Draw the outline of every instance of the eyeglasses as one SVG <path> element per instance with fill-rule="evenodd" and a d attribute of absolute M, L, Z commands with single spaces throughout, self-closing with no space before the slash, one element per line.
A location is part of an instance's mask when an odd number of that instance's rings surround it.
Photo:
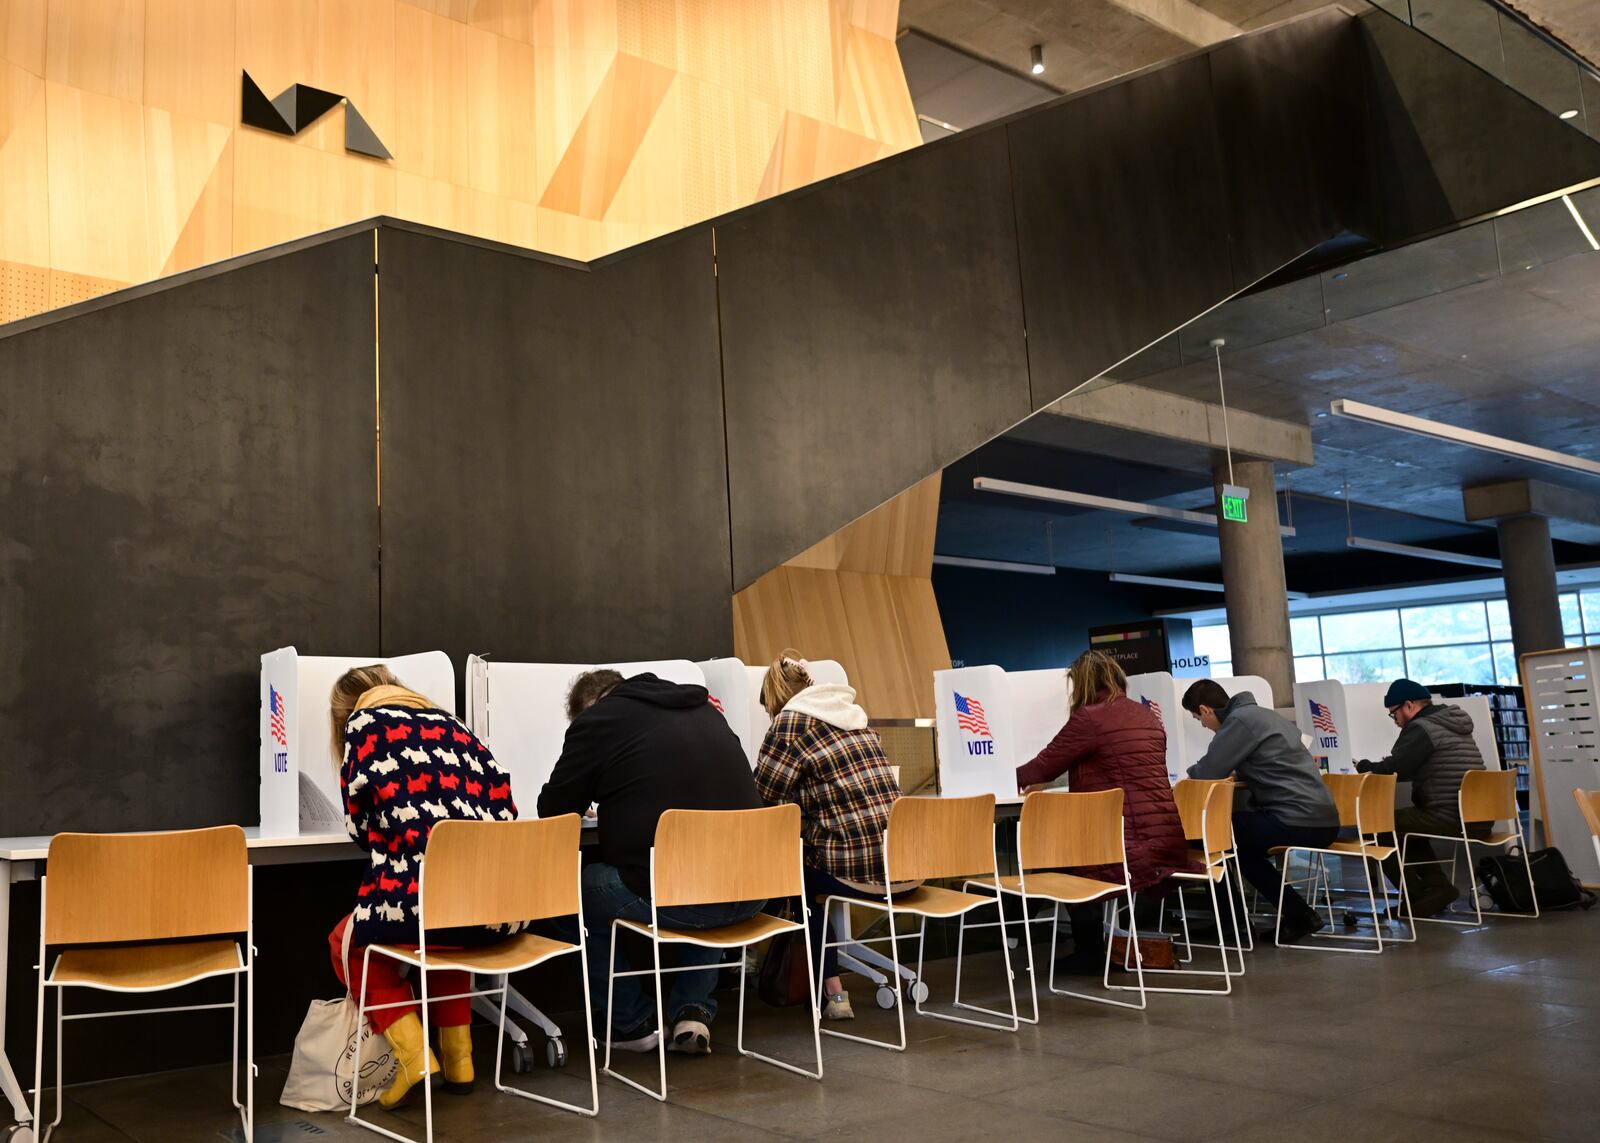
<path fill-rule="evenodd" d="M 1403 708 L 1403 704 L 1388 709 L 1388 716 L 1393 720 L 1397 720 L 1400 713 Z"/>

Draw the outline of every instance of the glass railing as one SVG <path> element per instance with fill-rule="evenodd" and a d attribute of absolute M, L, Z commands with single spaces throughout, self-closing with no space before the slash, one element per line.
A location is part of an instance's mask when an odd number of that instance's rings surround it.
<path fill-rule="evenodd" d="M 1555 40 L 1495 0 L 1372 0 L 1374 6 L 1430 37 L 1575 128 L 1600 140 L 1600 72 Z"/>

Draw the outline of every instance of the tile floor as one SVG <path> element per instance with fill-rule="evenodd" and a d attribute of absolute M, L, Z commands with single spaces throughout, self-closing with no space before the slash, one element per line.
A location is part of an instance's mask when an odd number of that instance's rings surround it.
<path fill-rule="evenodd" d="M 814 1083 L 733 1054 L 731 996 L 715 1031 L 727 1038 L 708 1059 L 669 1058 L 670 1103 L 663 1105 L 602 1078 L 600 1118 L 590 1121 L 493 1092 L 482 1082 L 473 1097 L 437 1099 L 436 1139 L 487 1142 L 530 1138 L 743 1140 L 851 1135 L 932 1143 L 1002 1135 L 1008 1140 L 1289 1140 L 1595 1140 L 1600 1132 L 1600 909 L 1530 922 L 1506 920 L 1468 931 L 1425 926 L 1421 940 L 1372 957 L 1267 949 L 1254 953 L 1233 997 L 1154 996 L 1144 1014 L 1051 998 L 1041 1024 L 1012 1035 L 910 1017 L 911 1048 L 901 1055 L 825 1038 L 826 1082 Z M 237 1135 L 227 1113 L 226 1070 L 210 1068 L 71 1087 L 59 1143 L 197 1143 Z M 306 1115 L 277 1105 L 287 1060 L 263 1060 L 258 1089 L 260 1141 L 376 1139 L 336 1115 Z M 798 1010 L 776 1012 L 751 1001 L 751 1040 L 793 1055 L 810 1047 Z M 582 1059 L 565 1070 L 514 1078 L 548 1092 L 583 1098 Z M 857 1031 L 887 1035 L 894 1016 L 872 1007 L 868 988 L 857 987 Z M 1000 979 L 998 955 L 975 958 L 970 979 L 985 1003 Z M 381 1119 L 413 1137 L 421 1135 L 421 1108 Z M 931 967 L 935 1001 L 948 997 L 949 961 Z M 627 1067 L 645 1077 L 654 1058 L 625 1057 Z M 489 1058 L 493 1033 L 481 1028 L 480 1069 Z"/>

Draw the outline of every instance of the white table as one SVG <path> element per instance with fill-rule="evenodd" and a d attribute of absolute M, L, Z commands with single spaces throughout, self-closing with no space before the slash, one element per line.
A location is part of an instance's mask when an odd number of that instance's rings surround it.
<path fill-rule="evenodd" d="M 15 883 L 37 879 L 41 865 L 47 857 L 50 840 L 48 836 L 0 837 L 0 1084 L 18 1122 L 27 1123 L 32 1116 L 4 1049 L 3 1038 L 6 1016 L 6 985 L 9 955 L 11 886 Z M 247 847 L 252 865 L 270 865 L 358 859 L 366 856 L 344 833 L 307 835 L 263 835 L 259 827 L 245 827 Z"/>

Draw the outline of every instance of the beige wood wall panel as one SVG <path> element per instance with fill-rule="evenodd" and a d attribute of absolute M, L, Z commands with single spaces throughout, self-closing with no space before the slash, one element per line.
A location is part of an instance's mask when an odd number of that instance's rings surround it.
<path fill-rule="evenodd" d="M 896 717 L 916 708 L 916 688 L 907 651 L 888 582 L 890 577 L 878 573 L 836 572 L 855 657 L 856 675 L 865 686 L 868 711 L 894 711 Z"/>
<path fill-rule="evenodd" d="M 534 142 L 535 118 L 534 46 L 528 44 L 469 27 L 467 45 L 467 121 L 469 186 L 484 192 L 533 201 L 537 193 L 538 179 Z"/>
<path fill-rule="evenodd" d="M 405 78 L 397 85 L 395 126 L 390 136 L 379 135 L 394 153 L 397 168 L 401 173 L 465 187 L 469 180 L 469 134 L 467 123 L 468 28 L 463 24 L 416 7 L 402 5 L 396 10 L 395 35 L 396 74 Z M 413 219 L 438 224 L 435 217 Z"/>
<path fill-rule="evenodd" d="M 23 68 L 7 62 L 0 64 L 0 258 L 9 263 L 36 266 L 46 271 L 50 263 L 50 191 L 48 177 L 47 105 L 44 80 Z"/>
<path fill-rule="evenodd" d="M 235 63 L 236 45 L 235 4 L 224 0 L 145 0 L 144 69 L 143 102 L 148 106 L 230 127 L 238 118 L 240 79 Z"/>
<path fill-rule="evenodd" d="M 0 262 L 0 322 L 15 320 L 49 308 L 50 288 L 50 272 L 39 266 Z"/>
<path fill-rule="evenodd" d="M 52 269 L 128 283 L 146 280 L 154 275 L 146 213 L 143 114 L 140 104 L 46 81 L 47 131 Z"/>
<path fill-rule="evenodd" d="M 139 104 L 143 97 L 144 37 L 145 11 L 144 0 L 48 0 L 45 79 L 61 85 L 79 88 Z"/>
<path fill-rule="evenodd" d="M 231 130 L 225 125 L 173 114 L 158 108 L 144 109 L 146 196 L 153 264 L 165 273 L 225 257 L 231 252 L 232 219 L 230 203 L 218 200 L 218 190 L 231 193 L 231 175 L 220 183 L 212 180 L 231 137 Z M 189 230 L 182 266 L 172 260 L 184 231 Z M 190 222 L 208 186 L 214 190 L 191 230 Z"/>
<path fill-rule="evenodd" d="M 843 600 L 838 573 L 788 566 L 774 570 L 787 579 L 794 608 L 796 646 L 807 658 L 835 659 L 847 664 L 859 662 Z"/>
<path fill-rule="evenodd" d="M 952 663 L 935 595 L 929 577 L 886 576 L 895 614 L 900 625 L 915 697 L 913 717 L 933 718 L 936 713 L 932 676 L 933 671 L 949 669 Z"/>
<path fill-rule="evenodd" d="M 0 0 L 0 61 L 12 64 L 40 78 L 44 77 L 46 65 L 45 34 L 46 26 L 47 0 Z"/>
<path fill-rule="evenodd" d="M 776 568 L 736 595 L 733 600 L 736 655 L 752 666 L 766 664 L 791 645 L 799 627 L 785 570 Z"/>
<path fill-rule="evenodd" d="M 593 219 L 605 218 L 618 191 L 662 105 L 675 77 L 674 71 L 638 57 L 618 54 L 583 118 L 541 198 L 539 205 Z M 676 180 L 663 180 L 664 189 Z"/>
<path fill-rule="evenodd" d="M 859 165 L 919 139 L 893 43 L 896 4 L 882 0 L 170 0 L 0 0 L 0 263 L 39 270 L 13 280 L 7 315 L 25 298 L 78 298 L 386 212 L 583 261 L 593 259 Z M 344 149 L 345 110 L 338 106 L 292 140 L 238 123 L 241 70 L 272 96 L 298 82 L 347 96 L 394 155 L 392 162 L 351 154 Z"/>

